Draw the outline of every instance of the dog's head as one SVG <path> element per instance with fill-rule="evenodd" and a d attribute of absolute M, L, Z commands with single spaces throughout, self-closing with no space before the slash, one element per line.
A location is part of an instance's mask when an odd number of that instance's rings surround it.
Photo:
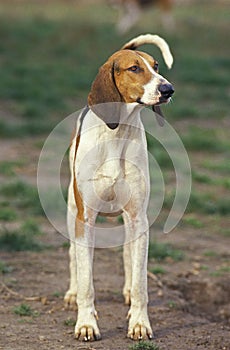
<path fill-rule="evenodd" d="M 148 43 L 155 44 L 160 48 L 168 68 L 171 68 L 173 61 L 172 55 L 167 44 L 163 39 L 156 35 L 147 34 L 135 38 L 123 46 L 121 50 L 113 54 L 101 68 L 92 85 L 90 93 L 88 97 L 88 104 L 94 111 L 96 105 L 112 102 L 117 102 L 132 103 L 151 106 L 155 112 L 160 113 L 159 105 L 162 103 L 168 103 L 174 91 L 172 84 L 167 81 L 164 77 L 159 74 L 157 61 L 149 55 L 143 52 L 134 50 L 139 46 Z M 116 122 L 110 127 L 114 128 L 119 124 Z"/>

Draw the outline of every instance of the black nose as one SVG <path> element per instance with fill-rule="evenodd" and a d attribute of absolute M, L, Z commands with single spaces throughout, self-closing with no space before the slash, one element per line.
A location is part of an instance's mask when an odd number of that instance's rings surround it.
<path fill-rule="evenodd" d="M 173 94 L 174 92 L 174 88 L 172 84 L 168 83 L 164 84 L 162 84 L 159 86 L 159 90 L 162 95 L 162 97 L 166 98 L 170 98 Z"/>

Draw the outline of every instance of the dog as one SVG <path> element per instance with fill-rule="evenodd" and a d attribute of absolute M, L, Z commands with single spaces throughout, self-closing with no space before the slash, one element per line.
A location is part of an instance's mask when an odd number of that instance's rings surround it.
<path fill-rule="evenodd" d="M 149 196 L 149 175 L 146 136 L 144 128 L 140 118 L 140 111 L 146 106 L 151 106 L 154 111 L 160 113 L 160 104 L 169 102 L 174 91 L 173 85 L 158 73 L 158 62 L 145 52 L 135 50 L 143 44 L 155 44 L 160 48 L 167 66 L 171 69 L 173 58 L 167 43 L 159 35 L 145 34 L 137 37 L 127 43 L 118 51 L 113 54 L 101 67 L 92 85 L 88 98 L 88 105 L 79 116 L 69 155 L 71 178 L 68 191 L 68 204 L 67 221 L 70 240 L 70 286 L 64 297 L 65 306 L 73 307 L 77 304 L 78 314 L 75 330 L 76 338 L 83 341 L 90 341 L 102 339 L 97 322 L 97 314 L 94 304 L 94 292 L 92 267 L 95 236 L 94 226 L 97 215 L 102 213 L 109 216 L 122 215 L 124 221 L 126 236 L 123 254 L 124 260 L 125 282 L 123 292 L 126 304 L 130 305 L 129 314 L 128 337 L 135 340 L 146 339 L 151 339 L 153 335 L 148 316 L 147 307 L 148 300 L 147 287 L 147 263 L 149 228 L 146 214 Z M 158 115 L 159 121 L 162 121 L 162 115 Z"/>
<path fill-rule="evenodd" d="M 121 34 L 128 32 L 131 28 L 135 26 L 139 19 L 144 9 L 150 6 L 157 6 L 161 11 L 161 17 L 164 28 L 168 30 L 172 30 L 174 26 L 174 20 L 172 16 L 172 12 L 173 0 L 108 0 L 111 5 L 119 10 L 119 19 L 117 25 L 117 31 Z"/>

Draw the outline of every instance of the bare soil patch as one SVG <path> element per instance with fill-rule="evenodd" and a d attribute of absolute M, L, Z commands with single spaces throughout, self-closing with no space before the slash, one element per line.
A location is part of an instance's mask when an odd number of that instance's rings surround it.
<path fill-rule="evenodd" d="M 123 281 L 122 252 L 120 248 L 106 249 L 96 249 L 95 254 L 94 276 L 96 293 L 96 303 L 99 314 L 99 323 L 103 339 L 99 342 L 88 344 L 77 342 L 74 338 L 74 328 L 73 324 L 77 313 L 63 309 L 63 297 L 68 285 L 68 249 L 63 247 L 65 239 L 50 229 L 48 242 L 53 244 L 53 248 L 40 252 L 33 252 L 1 253 L 1 259 L 8 265 L 12 267 L 12 271 L 2 277 L 1 296 L 0 348 L 5 350 L 36 349 L 89 349 L 127 349 L 134 343 L 125 338 L 127 326 L 126 317 L 128 310 L 123 303 L 122 291 Z M 166 267 L 170 265 L 174 271 L 161 278 L 149 278 L 149 310 L 151 322 L 155 333 L 155 341 L 161 349 L 189 350 L 194 349 L 230 349 L 230 329 L 229 325 L 230 313 L 230 287 L 228 278 L 219 277 L 214 279 L 206 276 L 203 272 L 199 270 L 199 266 L 187 261 L 177 263 L 168 261 L 162 264 Z M 14 313 L 14 309 L 23 303 L 28 304 L 35 313 L 31 316 L 19 316 Z M 39 296 L 40 300 L 29 301 L 21 297 Z M 12 291 L 20 294 L 15 296 Z M 6 289 L 4 285 L 11 289 Z"/>

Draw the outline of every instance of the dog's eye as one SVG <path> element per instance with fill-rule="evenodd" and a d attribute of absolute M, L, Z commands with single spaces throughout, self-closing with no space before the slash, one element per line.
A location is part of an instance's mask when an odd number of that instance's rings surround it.
<path fill-rule="evenodd" d="M 158 72 L 159 68 L 159 66 L 158 62 L 155 62 L 153 67 L 154 71 Z"/>
<path fill-rule="evenodd" d="M 139 73 L 141 70 L 141 68 L 139 66 L 135 65 L 130 67 L 129 66 L 128 71 L 130 71 L 135 73 Z"/>

